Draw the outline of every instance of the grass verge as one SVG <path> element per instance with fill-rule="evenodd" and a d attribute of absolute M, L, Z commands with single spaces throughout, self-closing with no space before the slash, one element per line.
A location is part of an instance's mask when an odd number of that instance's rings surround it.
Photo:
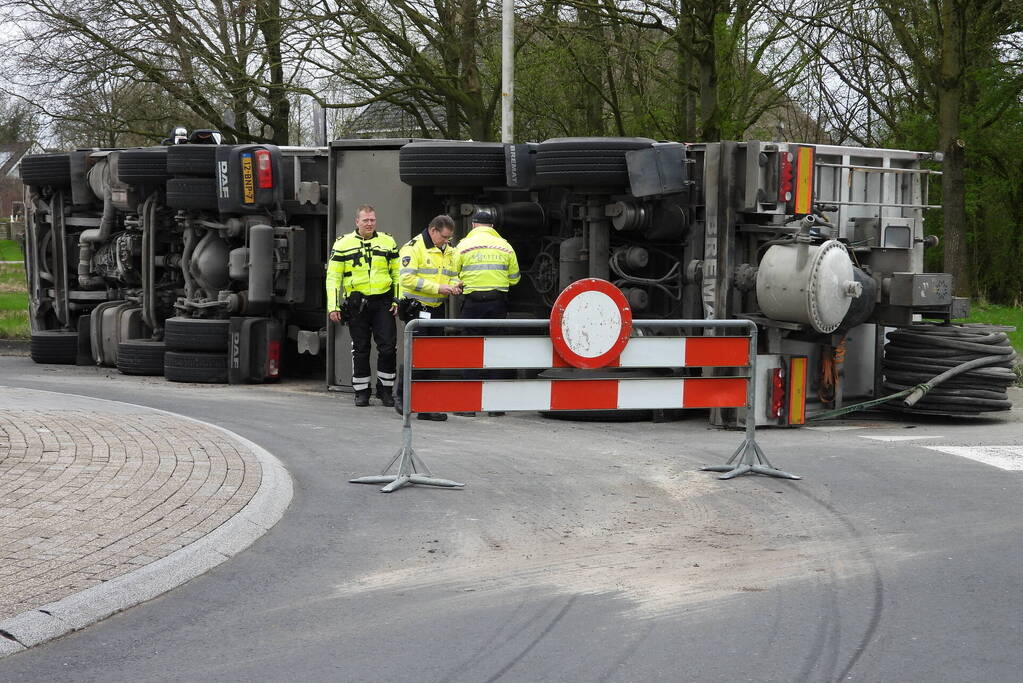
<path fill-rule="evenodd" d="M 20 245 L 17 242 L 9 240 L 0 240 L 0 261 L 23 261 L 23 256 Z"/>
<path fill-rule="evenodd" d="M 30 326 L 28 320 L 28 298 L 27 294 L 24 267 L 20 264 L 9 264 L 0 264 L 0 339 L 28 339 L 30 335 Z"/>
<path fill-rule="evenodd" d="M 1017 331 L 1007 333 L 1011 344 L 1019 355 L 1023 355 L 1023 308 L 999 305 L 974 301 L 971 306 L 971 314 L 964 322 L 981 323 L 1014 326 Z"/>

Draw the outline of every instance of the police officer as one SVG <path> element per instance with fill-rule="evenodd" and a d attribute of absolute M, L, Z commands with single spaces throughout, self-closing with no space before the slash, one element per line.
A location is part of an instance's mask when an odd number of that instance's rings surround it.
<path fill-rule="evenodd" d="M 456 272 L 451 265 L 453 250 L 449 244 L 454 235 L 455 225 L 452 217 L 442 214 L 432 219 L 426 229 L 401 247 L 399 277 L 401 295 L 405 299 L 416 302 L 421 311 L 420 316 L 430 318 L 444 318 L 444 305 L 448 296 L 460 293 L 461 289 L 455 277 Z M 417 413 L 417 419 L 442 421 L 448 419 L 445 413 Z M 399 376 L 395 409 L 401 413 L 401 381 Z"/>
<path fill-rule="evenodd" d="M 459 244 L 455 250 L 453 264 L 465 295 L 459 317 L 465 319 L 503 319 L 507 317 L 508 306 L 507 301 L 509 288 L 521 279 L 516 255 L 511 245 L 494 230 L 494 218 L 490 211 L 478 210 L 472 217 L 472 229 Z M 483 334 L 483 330 L 466 327 L 465 334 Z M 464 416 L 473 416 L 475 413 L 455 413 Z M 491 412 L 490 415 L 501 415 L 503 412 Z"/>
<path fill-rule="evenodd" d="M 326 279 L 327 305 L 330 321 L 337 323 L 348 322 L 352 341 L 353 369 L 352 384 L 355 391 L 355 406 L 369 406 L 371 376 L 370 359 L 372 335 L 377 347 L 377 376 L 376 395 L 386 407 L 395 405 L 392 390 L 396 375 L 396 343 L 397 335 L 394 317 L 397 307 L 398 279 L 398 254 L 396 242 L 390 235 L 376 230 L 376 215 L 374 207 L 365 204 L 356 211 L 355 230 L 338 238 L 333 246 Z"/>

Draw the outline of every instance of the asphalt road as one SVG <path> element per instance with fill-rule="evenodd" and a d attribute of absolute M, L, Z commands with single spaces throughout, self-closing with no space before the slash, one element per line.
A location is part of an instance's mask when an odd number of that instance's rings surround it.
<path fill-rule="evenodd" d="M 1007 458 L 1020 457 L 1020 410 L 981 420 L 904 423 L 871 416 L 814 429 L 761 431 L 757 439 L 775 465 L 806 477 L 794 482 L 747 476 L 725 483 L 696 468 L 725 461 L 741 440 L 741 433 L 709 429 L 702 414 L 674 423 L 589 424 L 546 420 L 532 414 L 415 424 L 415 447 L 438 476 L 468 482 L 465 490 L 407 489 L 388 495 L 346 480 L 380 470 L 400 444 L 400 419 L 383 407 L 355 409 L 347 396 L 325 394 L 315 382 L 267 387 L 197 387 L 124 376 L 102 369 L 34 365 L 26 358 L 0 357 L 0 384 L 101 397 L 164 409 L 219 424 L 265 447 L 289 468 L 296 496 L 281 522 L 245 552 L 164 596 L 68 636 L 0 661 L 0 680 L 21 681 L 839 681 L 1018 681 L 1023 667 L 1019 615 L 1023 609 L 1023 517 L 1019 514 L 1023 475 L 934 448 L 1001 446 Z"/>

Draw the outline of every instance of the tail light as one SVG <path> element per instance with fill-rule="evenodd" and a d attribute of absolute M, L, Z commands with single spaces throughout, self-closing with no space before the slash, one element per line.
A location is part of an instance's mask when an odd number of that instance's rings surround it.
<path fill-rule="evenodd" d="M 768 417 L 773 418 L 781 418 L 785 393 L 784 389 L 783 372 L 781 368 L 771 370 L 770 378 L 770 401 L 768 407 Z"/>
<path fill-rule="evenodd" d="M 257 185 L 260 189 L 273 188 L 272 158 L 269 150 L 255 150 Z"/>
<path fill-rule="evenodd" d="M 267 349 L 268 362 L 267 367 L 268 377 L 275 378 L 279 376 L 280 368 L 280 357 L 281 345 L 280 341 L 269 341 Z"/>
<path fill-rule="evenodd" d="M 794 172 L 793 164 L 794 158 L 793 153 L 786 151 L 779 155 L 780 160 L 779 177 L 779 187 L 778 200 L 782 203 L 789 203 L 792 199 Z"/>
<path fill-rule="evenodd" d="M 792 146 L 789 151 L 785 151 L 779 154 L 779 184 L 778 199 L 779 203 L 791 204 L 793 214 L 802 215 L 812 213 L 813 203 L 814 157 L 815 149 L 810 146 Z"/>

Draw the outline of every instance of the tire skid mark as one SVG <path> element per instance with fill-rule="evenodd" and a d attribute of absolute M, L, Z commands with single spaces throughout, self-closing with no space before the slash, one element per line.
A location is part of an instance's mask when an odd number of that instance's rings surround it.
<path fill-rule="evenodd" d="M 868 649 L 878 632 L 884 609 L 885 587 L 876 556 L 864 542 L 864 535 L 845 514 L 838 511 L 832 504 L 805 490 L 796 490 L 799 494 L 823 508 L 843 526 L 847 529 L 851 537 L 859 542 L 854 544 L 869 570 L 872 597 L 867 624 L 853 653 L 839 673 L 826 679 L 832 681 L 845 679 Z M 836 639 L 834 643 L 835 657 L 837 661 L 840 644 Z M 834 609 L 836 617 L 841 610 Z M 832 579 L 831 584 L 837 585 Z"/>
<path fill-rule="evenodd" d="M 486 683 L 492 683 L 498 680 L 513 668 L 517 664 L 521 661 L 539 644 L 548 636 L 568 613 L 578 597 L 573 594 L 566 602 L 554 617 L 550 620 L 542 631 L 534 638 L 516 655 L 491 677 L 486 679 Z M 552 605 L 556 601 L 551 601 Z"/>

